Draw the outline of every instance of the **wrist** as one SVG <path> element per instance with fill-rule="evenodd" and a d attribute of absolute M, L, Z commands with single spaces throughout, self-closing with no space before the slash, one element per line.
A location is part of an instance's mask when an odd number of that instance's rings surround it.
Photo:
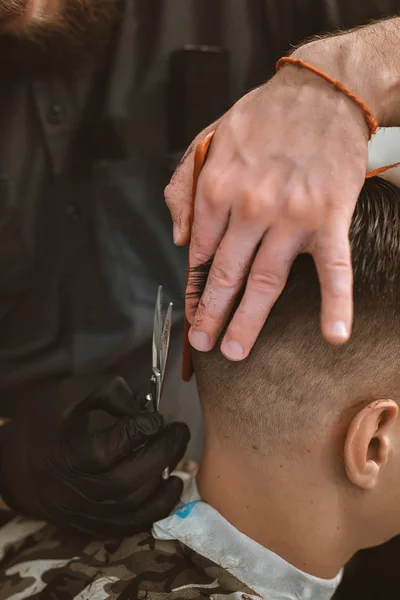
<path fill-rule="evenodd" d="M 351 127 L 353 133 L 364 138 L 366 145 L 371 134 L 375 132 L 376 122 L 369 110 L 357 97 L 353 97 L 350 90 L 347 90 L 321 69 L 316 68 L 311 61 L 292 55 L 288 60 L 296 62 L 277 63 L 278 72 L 276 77 L 280 78 L 280 86 L 286 90 L 286 96 L 291 90 L 295 94 L 296 102 L 303 101 L 311 107 L 322 105 L 327 119 L 335 120 L 339 127 Z"/>
<path fill-rule="evenodd" d="M 391 109 L 400 92 L 399 79 L 399 71 L 396 60 L 385 60 L 378 51 L 379 35 L 375 28 L 379 27 L 379 24 L 331 37 L 320 39 L 301 46 L 292 54 L 293 58 L 298 58 L 307 62 L 340 82 L 366 104 L 377 121 L 379 126 L 388 126 L 393 125 L 394 118 Z"/>

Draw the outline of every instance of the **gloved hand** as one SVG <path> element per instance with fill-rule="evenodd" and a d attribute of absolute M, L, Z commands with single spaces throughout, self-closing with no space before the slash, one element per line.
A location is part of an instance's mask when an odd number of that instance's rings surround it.
<path fill-rule="evenodd" d="M 162 416 L 142 411 L 139 400 L 134 398 L 123 379 L 109 376 L 101 387 L 94 390 L 59 420 L 43 421 L 32 419 L 24 421 L 11 421 L 0 428 L 0 495 L 10 508 L 24 515 L 69 527 L 97 536 L 119 537 L 145 530 L 155 521 L 168 515 L 178 501 L 182 488 L 182 482 L 173 476 L 164 482 L 161 475 L 166 467 L 173 470 L 184 454 L 190 435 L 186 425 L 178 422 L 165 427 Z M 90 433 L 88 427 L 89 416 L 93 410 L 102 410 L 116 417 L 114 424 L 99 432 Z"/>

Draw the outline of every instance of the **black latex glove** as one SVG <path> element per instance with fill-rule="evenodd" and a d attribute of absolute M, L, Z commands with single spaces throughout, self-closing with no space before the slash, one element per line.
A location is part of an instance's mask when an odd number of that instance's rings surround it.
<path fill-rule="evenodd" d="M 0 428 L 0 495 L 9 507 L 24 515 L 51 522 L 63 527 L 68 526 L 97 536 L 118 537 L 145 530 L 155 521 L 168 515 L 178 501 L 182 488 L 182 482 L 173 476 L 164 482 L 161 475 L 165 468 L 173 470 L 184 454 L 190 435 L 186 424 L 176 423 L 166 426 L 159 415 L 142 411 L 139 400 L 134 398 L 123 379 L 109 376 L 102 384 L 60 418 L 49 421 L 31 419 L 27 422 L 10 422 Z M 89 433 L 88 417 L 93 410 L 102 410 L 117 418 L 112 425 L 96 433 Z"/>

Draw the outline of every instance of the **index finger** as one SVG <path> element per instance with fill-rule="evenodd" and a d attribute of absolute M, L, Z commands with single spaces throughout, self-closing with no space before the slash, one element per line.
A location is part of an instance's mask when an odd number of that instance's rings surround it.
<path fill-rule="evenodd" d="M 198 135 L 189 147 L 181 160 L 164 192 L 166 203 L 170 211 L 174 226 L 174 242 L 178 245 L 184 245 L 189 242 L 193 213 L 193 193 L 195 152 L 198 145 L 207 137 L 209 133 L 215 131 L 216 123 L 213 123 Z"/>

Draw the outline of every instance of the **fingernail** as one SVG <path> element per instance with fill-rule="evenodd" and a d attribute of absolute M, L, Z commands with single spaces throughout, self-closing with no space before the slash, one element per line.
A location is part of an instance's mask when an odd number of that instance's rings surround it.
<path fill-rule="evenodd" d="M 348 336 L 348 330 L 346 325 L 345 322 L 341 321 L 338 321 L 334 322 L 331 328 L 331 335 L 334 337 L 338 339 L 347 340 Z"/>
<path fill-rule="evenodd" d="M 209 336 L 205 333 L 200 331 L 194 331 L 190 330 L 189 335 L 189 340 L 193 348 L 197 349 L 196 350 L 205 352 L 211 349 Z"/>
<path fill-rule="evenodd" d="M 237 361 L 241 360 L 244 355 L 244 350 L 242 346 L 238 341 L 231 340 L 222 344 L 221 350 L 225 357 L 230 360 Z"/>
<path fill-rule="evenodd" d="M 177 244 L 179 241 L 181 236 L 180 229 L 179 225 L 178 224 L 174 222 L 173 225 L 173 239 L 175 244 Z"/>

